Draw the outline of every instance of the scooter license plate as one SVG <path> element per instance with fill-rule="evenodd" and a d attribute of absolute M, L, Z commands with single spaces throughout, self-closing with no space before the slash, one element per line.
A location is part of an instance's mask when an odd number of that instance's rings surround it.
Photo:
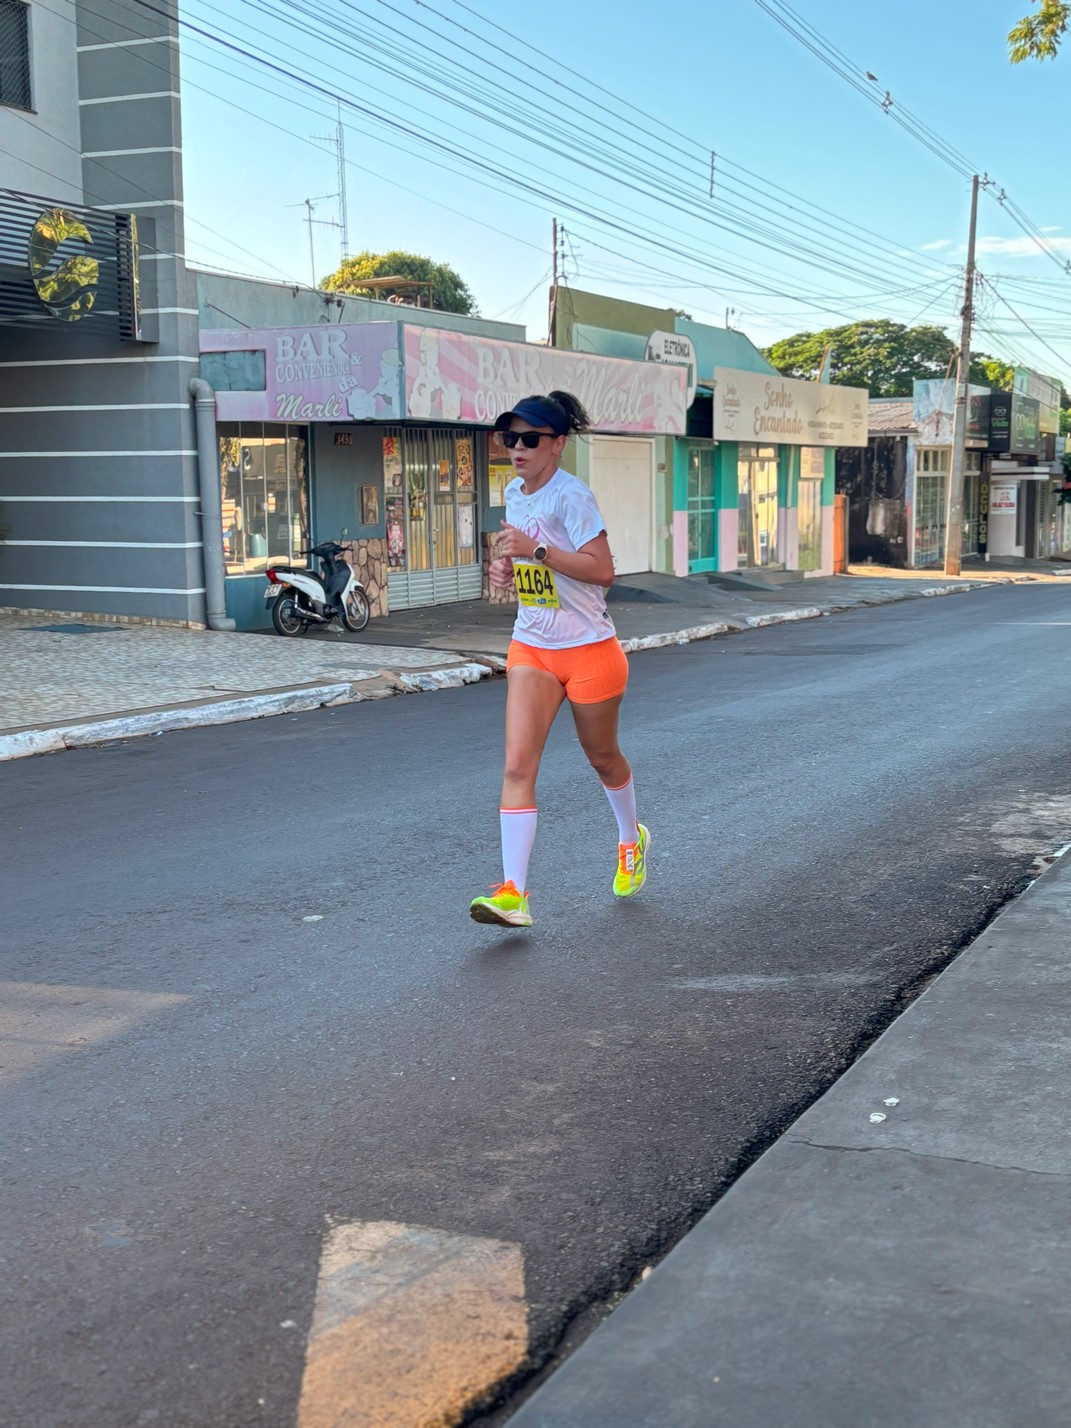
<path fill-rule="evenodd" d="M 264 593 L 264 599 L 269 602 L 274 601 L 280 592 L 281 586 L 268 585 Z"/>

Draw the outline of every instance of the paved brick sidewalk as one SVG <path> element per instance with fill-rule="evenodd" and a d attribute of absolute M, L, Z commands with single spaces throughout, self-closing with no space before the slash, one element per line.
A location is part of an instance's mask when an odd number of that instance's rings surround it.
<path fill-rule="evenodd" d="M 339 640 L 293 641 L 241 634 L 31 617 L 1 617 L 0 622 L 0 666 L 7 672 L 0 704 L 0 732 L 61 722 L 305 685 L 364 681 L 381 677 L 384 672 L 422 671 L 463 665 L 462 658 L 445 652 L 386 646 L 359 646 Z"/>
<path fill-rule="evenodd" d="M 336 639 L 289 641 L 263 636 L 59 618 L 0 615 L 0 760 L 205 724 L 233 722 L 401 693 L 468 684 L 491 675 L 493 666 L 447 652 L 377 645 L 360 647 Z"/>

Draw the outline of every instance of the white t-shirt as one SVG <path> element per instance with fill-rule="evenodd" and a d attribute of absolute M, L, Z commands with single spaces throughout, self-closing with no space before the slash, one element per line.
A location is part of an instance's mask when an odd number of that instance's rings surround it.
<path fill-rule="evenodd" d="M 524 494 L 522 477 L 515 477 L 505 489 L 506 521 L 532 538 L 556 549 L 575 553 L 606 530 L 592 490 L 577 478 L 559 468 L 547 484 L 531 495 Z M 554 571 L 553 576 L 559 599 L 559 609 L 519 605 L 513 637 L 524 644 L 547 649 L 565 649 L 609 639 L 617 633 L 607 610 L 603 587 L 575 580 Z"/>

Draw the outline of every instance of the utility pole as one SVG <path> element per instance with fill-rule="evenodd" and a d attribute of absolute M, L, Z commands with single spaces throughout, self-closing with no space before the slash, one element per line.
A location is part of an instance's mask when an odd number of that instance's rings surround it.
<path fill-rule="evenodd" d="M 304 207 L 306 211 L 306 221 L 308 225 L 311 278 L 311 285 L 313 289 L 317 288 L 316 268 L 314 247 L 313 224 L 338 228 L 340 225 L 332 220 L 318 220 L 313 217 L 316 203 L 321 202 L 323 198 L 333 198 L 337 195 L 328 195 L 314 200 L 307 198 L 299 204 L 287 205 L 291 207 Z"/>
<path fill-rule="evenodd" d="M 559 244 L 557 218 L 552 222 L 552 282 L 550 294 L 548 317 L 548 346 L 556 346 L 556 315 L 559 272 L 558 252 Z"/>
<path fill-rule="evenodd" d="M 338 191 L 336 195 L 329 195 L 324 197 L 336 197 L 338 202 L 339 221 L 336 226 L 340 229 L 341 260 L 344 262 L 349 255 L 348 222 L 348 209 L 345 148 L 345 133 L 342 118 L 341 101 L 339 101 L 337 123 L 333 134 L 310 136 L 314 142 L 330 145 L 335 151 L 337 165 Z"/>
<path fill-rule="evenodd" d="M 961 571 L 964 475 L 966 442 L 969 407 L 969 379 L 975 273 L 975 246 L 979 181 L 979 175 L 974 175 L 972 182 L 972 192 L 965 285 L 960 340 L 957 363 L 951 465 L 948 488 L 944 573 L 948 576 L 959 576 Z"/>
<path fill-rule="evenodd" d="M 343 263 L 349 256 L 348 209 L 345 146 L 345 134 L 342 119 L 341 102 L 338 103 L 337 146 L 338 166 L 341 257 Z"/>

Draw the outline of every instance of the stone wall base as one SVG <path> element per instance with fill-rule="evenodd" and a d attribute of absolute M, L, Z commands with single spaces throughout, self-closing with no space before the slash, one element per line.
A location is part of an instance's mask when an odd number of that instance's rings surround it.
<path fill-rule="evenodd" d="M 386 540 L 381 537 L 344 542 L 345 555 L 365 589 L 369 601 L 371 618 L 384 617 L 388 615 L 388 565 Z"/>
<path fill-rule="evenodd" d="M 482 535 L 482 566 L 483 570 L 482 591 L 482 598 L 493 605 L 509 605 L 517 603 L 516 591 L 512 584 L 505 588 L 491 587 L 489 577 L 490 564 L 502 554 L 501 545 L 504 534 L 500 531 L 485 531 Z"/>

